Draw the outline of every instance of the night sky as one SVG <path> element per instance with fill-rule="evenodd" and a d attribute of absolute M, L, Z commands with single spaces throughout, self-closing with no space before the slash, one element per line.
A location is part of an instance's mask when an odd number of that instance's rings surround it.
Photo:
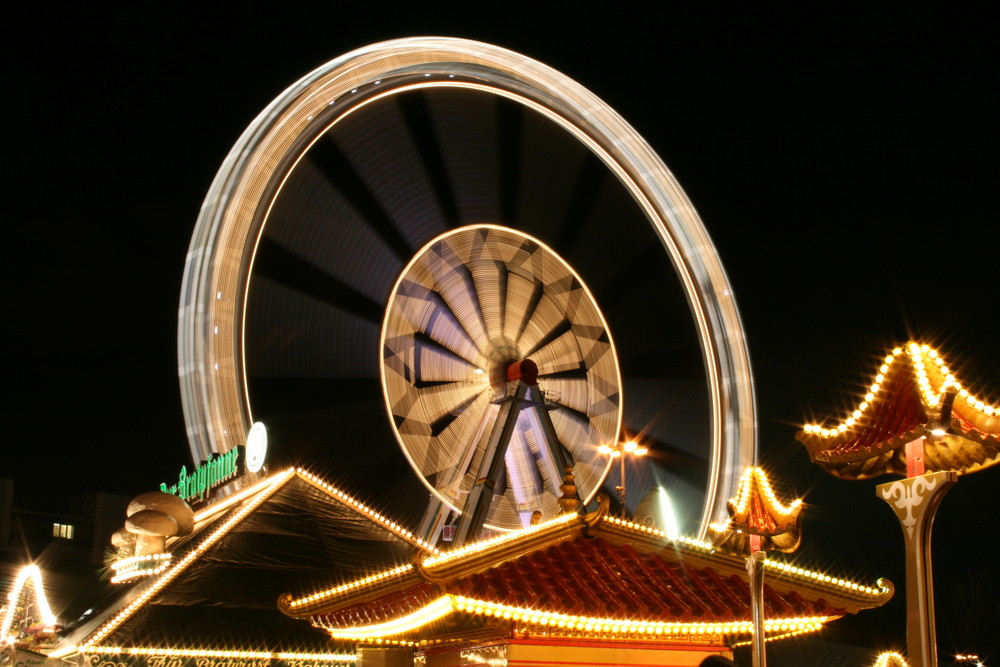
<path fill-rule="evenodd" d="M 912 338 L 936 345 L 964 384 L 989 401 L 1000 402 L 1000 363 L 995 352 L 997 308 L 997 62 L 995 46 L 980 17 L 944 15 L 827 17 L 678 15 L 657 22 L 646 16 L 599 19 L 577 27 L 544 12 L 475 22 L 460 15 L 367 16 L 334 12 L 297 19 L 279 15 L 254 20 L 217 9 L 195 17 L 144 8 L 143 12 L 63 14 L 55 28 L 40 14 L 25 24 L 28 46 L 7 54 L 7 187 L 4 342 L 10 371 L 3 418 L 12 427 L 0 476 L 16 478 L 19 497 L 35 502 L 98 490 L 134 495 L 170 477 L 188 457 L 176 375 L 176 315 L 185 254 L 202 199 L 228 150 L 253 117 L 287 86 L 317 66 L 353 48 L 395 37 L 434 34 L 478 39 L 519 51 L 569 75 L 603 98 L 647 139 L 692 198 L 722 257 L 744 318 L 757 382 L 761 461 L 788 494 L 806 496 L 803 562 L 868 581 L 886 575 L 903 589 L 902 541 L 895 518 L 868 482 L 836 481 L 812 465 L 792 435 L 804 421 L 838 418 L 855 405 L 883 355 Z M 943 502 L 935 529 L 941 652 L 987 651 L 1000 621 L 1000 587 L 994 574 L 1000 524 L 995 511 L 1000 469 L 965 477 Z M 828 637 L 902 649 L 904 612 L 899 595 L 889 606 L 835 623 Z"/>

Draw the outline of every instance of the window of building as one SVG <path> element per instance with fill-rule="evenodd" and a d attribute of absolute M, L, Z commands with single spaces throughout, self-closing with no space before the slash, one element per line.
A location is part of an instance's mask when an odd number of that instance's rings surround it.
<path fill-rule="evenodd" d="M 53 523 L 53 537 L 57 537 L 67 539 L 73 539 L 74 535 L 74 526 L 67 524 Z"/>

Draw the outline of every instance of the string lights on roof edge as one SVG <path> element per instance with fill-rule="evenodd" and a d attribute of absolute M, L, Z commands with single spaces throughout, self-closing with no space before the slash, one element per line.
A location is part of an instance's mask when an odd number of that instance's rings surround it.
<path fill-rule="evenodd" d="M 454 550 L 426 556 L 416 561 L 423 573 L 433 575 L 436 570 L 458 560 L 474 557 L 485 551 L 524 540 L 529 540 L 545 532 L 562 530 L 565 524 L 587 522 L 586 515 L 564 514 L 547 522 L 470 544 Z M 282 596 L 279 605 L 286 613 L 294 617 L 309 613 L 310 606 L 344 595 L 353 594 L 362 589 L 372 590 L 383 585 L 391 585 L 402 577 L 420 578 L 413 564 L 405 564 L 296 598 L 290 595 Z M 890 598 L 894 590 L 892 583 L 880 578 L 877 587 L 868 586 L 779 561 L 767 559 L 764 564 L 778 576 L 787 576 L 820 584 L 827 584 L 870 598 Z M 671 537 L 664 531 L 605 514 L 600 520 L 610 525 L 654 539 L 662 539 L 665 544 L 673 544 L 675 548 L 690 549 L 693 553 L 709 554 L 717 547 L 711 543 L 684 536 Z M 781 507 L 786 513 L 801 507 L 801 500 Z"/>
<path fill-rule="evenodd" d="M 751 622 L 739 620 L 698 622 L 670 622 L 588 617 L 528 609 L 446 593 L 415 611 L 383 623 L 345 628 L 323 626 L 334 639 L 355 640 L 371 640 L 405 634 L 433 623 L 452 613 L 462 613 L 498 619 L 523 624 L 523 628 L 514 628 L 515 634 L 543 632 L 558 635 L 570 635 L 581 632 L 591 636 L 613 636 L 682 637 L 704 635 L 732 635 L 745 634 L 751 631 Z M 773 619 L 766 622 L 767 631 L 800 633 L 818 630 L 835 615 L 814 617 Z"/>
<path fill-rule="evenodd" d="M 422 646 L 429 628 L 456 622 L 445 618 L 457 613 L 493 619 L 511 624 L 506 629 L 516 636 L 610 639 L 620 638 L 674 641 L 704 635 L 731 637 L 751 632 L 752 622 L 738 618 L 703 621 L 694 620 L 610 619 L 563 614 L 560 610 L 533 609 L 502 602 L 463 596 L 458 590 L 449 590 L 448 582 L 496 565 L 496 558 L 489 559 L 489 551 L 499 550 L 497 557 L 504 561 L 518 554 L 522 556 L 579 528 L 589 533 L 603 523 L 604 530 L 627 540 L 630 533 L 633 547 L 639 545 L 635 538 L 672 545 L 678 549 L 709 556 L 714 550 L 713 545 L 686 538 L 671 539 L 662 531 L 608 515 L 605 501 L 603 511 L 586 514 L 566 514 L 552 521 L 434 556 L 427 556 L 414 562 L 297 599 L 285 595 L 279 605 L 285 613 L 296 618 L 310 619 L 314 626 L 322 628 L 336 639 L 364 642 L 420 641 Z M 876 589 L 771 560 L 760 563 L 781 580 L 787 577 L 820 586 L 834 587 L 866 607 L 882 603 L 893 595 L 893 587 L 882 579 Z M 339 612 L 357 605 L 380 604 L 379 600 L 395 599 L 404 589 L 415 607 L 402 608 L 381 617 L 381 623 L 357 624 Z M 840 616 L 836 614 L 813 618 L 778 618 L 766 620 L 761 628 L 769 639 L 789 637 L 820 629 L 824 623 Z M 762 471 L 750 471 L 746 474 L 746 490 L 767 488 L 772 501 L 786 517 L 797 513 L 802 503 L 794 502 L 786 506 L 776 501 Z"/>
<path fill-rule="evenodd" d="M 725 523 L 710 524 L 710 528 L 716 534 L 714 545 L 741 553 L 749 553 L 751 536 L 760 538 L 759 550 L 790 553 L 796 550 L 801 541 L 800 514 L 803 504 L 802 499 L 796 499 L 785 505 L 778 500 L 764 470 L 759 467 L 747 467 L 741 476 L 736 496 L 726 504 L 730 517 Z"/>
<path fill-rule="evenodd" d="M 909 663 L 905 660 L 904 656 L 897 652 L 893 651 L 886 651 L 879 654 L 874 662 L 873 667 L 910 667 Z"/>
<path fill-rule="evenodd" d="M 328 662 L 347 663 L 355 662 L 358 657 L 354 654 L 275 652 L 207 649 L 187 649 L 144 647 L 99 646 L 83 646 L 77 647 L 81 654 L 147 656 L 184 657 L 233 658 L 271 660 L 311 660 Z M 60 657 L 53 653 L 48 656 L 54 658 Z"/>
<path fill-rule="evenodd" d="M 940 407 L 943 398 L 950 390 L 969 407 L 987 417 L 1000 418 L 1000 408 L 985 402 L 972 394 L 958 381 L 939 353 L 928 345 L 910 341 L 905 347 L 896 347 L 886 356 L 866 394 L 851 415 L 832 427 L 827 427 L 817 423 L 806 423 L 802 430 L 810 435 L 826 438 L 836 438 L 858 424 L 869 413 L 873 403 L 879 396 L 886 378 L 895 363 L 899 362 L 904 353 L 914 368 L 920 390 L 920 394 L 928 410 Z M 927 371 L 929 364 L 933 364 L 941 380 L 935 388 Z"/>
<path fill-rule="evenodd" d="M 1000 408 L 977 397 L 961 384 L 939 353 L 928 345 L 911 342 L 903 347 L 896 347 L 885 357 L 863 399 L 849 416 L 833 427 L 814 423 L 806 424 L 795 436 L 806 448 L 812 461 L 836 476 L 848 479 L 867 479 L 886 474 L 911 475 L 907 461 L 914 461 L 903 449 L 915 442 L 922 448 L 919 465 L 926 471 L 953 471 L 959 474 L 969 474 L 1000 463 Z"/>
<path fill-rule="evenodd" d="M 195 516 L 196 522 L 217 517 L 223 510 L 227 510 L 239 503 L 246 501 L 244 505 L 218 527 L 212 529 L 205 538 L 178 560 L 165 560 L 167 565 L 155 579 L 151 578 L 137 598 L 109 619 L 100 625 L 97 630 L 79 646 L 86 647 L 94 646 L 123 623 L 148 600 L 178 575 L 199 556 L 225 535 L 238 523 L 292 478 L 297 476 L 365 516 L 406 541 L 431 551 L 430 546 L 415 537 L 398 523 L 389 519 L 342 491 L 300 468 L 290 468 L 262 480 L 256 484 L 221 502 L 219 506 L 207 508 Z"/>

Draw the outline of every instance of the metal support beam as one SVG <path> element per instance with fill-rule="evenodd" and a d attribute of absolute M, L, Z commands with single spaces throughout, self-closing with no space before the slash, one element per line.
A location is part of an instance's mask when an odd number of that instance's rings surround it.
<path fill-rule="evenodd" d="M 528 395 L 535 417 L 540 429 L 552 462 L 556 469 L 553 477 L 555 490 L 558 490 L 562 475 L 566 468 L 574 465 L 571 453 L 560 443 L 549 413 L 549 408 L 546 406 L 544 392 L 536 385 L 529 387 Z"/>
<path fill-rule="evenodd" d="M 417 533 L 418 536 L 429 544 L 433 545 L 437 544 L 446 521 L 451 511 L 437 496 L 431 495 L 429 500 L 429 504 Z"/>
<path fill-rule="evenodd" d="M 746 561 L 746 566 L 749 577 L 751 590 L 753 631 L 752 652 L 752 661 L 753 667 L 766 667 L 764 619 L 765 615 L 763 583 L 765 552 L 759 550 L 760 538 L 755 535 L 751 535 L 752 550 Z"/>
<path fill-rule="evenodd" d="M 479 537 L 491 506 L 495 488 L 504 469 L 503 461 L 528 391 L 528 384 L 517 379 L 508 386 L 507 397 L 503 399 L 474 484 L 470 491 L 454 542 L 454 547 L 460 547 L 468 540 L 473 540 Z"/>

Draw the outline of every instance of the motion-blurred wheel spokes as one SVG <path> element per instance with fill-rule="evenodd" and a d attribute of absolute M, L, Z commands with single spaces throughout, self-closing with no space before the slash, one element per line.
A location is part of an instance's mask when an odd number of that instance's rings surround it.
<path fill-rule="evenodd" d="M 387 404 L 399 440 L 415 469 L 439 498 L 460 511 L 479 470 L 498 415 L 497 402 L 504 399 L 506 365 L 532 356 L 544 379 L 549 399 L 543 404 L 525 406 L 517 416 L 515 429 L 503 456 L 503 472 L 496 486 L 488 524 L 503 529 L 523 527 L 535 510 L 550 516 L 557 511 L 562 459 L 551 452 L 568 451 L 582 496 L 590 496 L 600 484 L 606 465 L 596 452 L 597 445 L 615 439 L 620 421 L 620 383 L 614 349 L 598 308 L 573 270 L 550 249 L 524 234 L 502 227 L 479 225 L 447 233 L 426 246 L 404 270 L 388 306 L 383 331 L 383 376 Z M 558 443 L 546 443 L 546 415 L 550 415 Z"/>

